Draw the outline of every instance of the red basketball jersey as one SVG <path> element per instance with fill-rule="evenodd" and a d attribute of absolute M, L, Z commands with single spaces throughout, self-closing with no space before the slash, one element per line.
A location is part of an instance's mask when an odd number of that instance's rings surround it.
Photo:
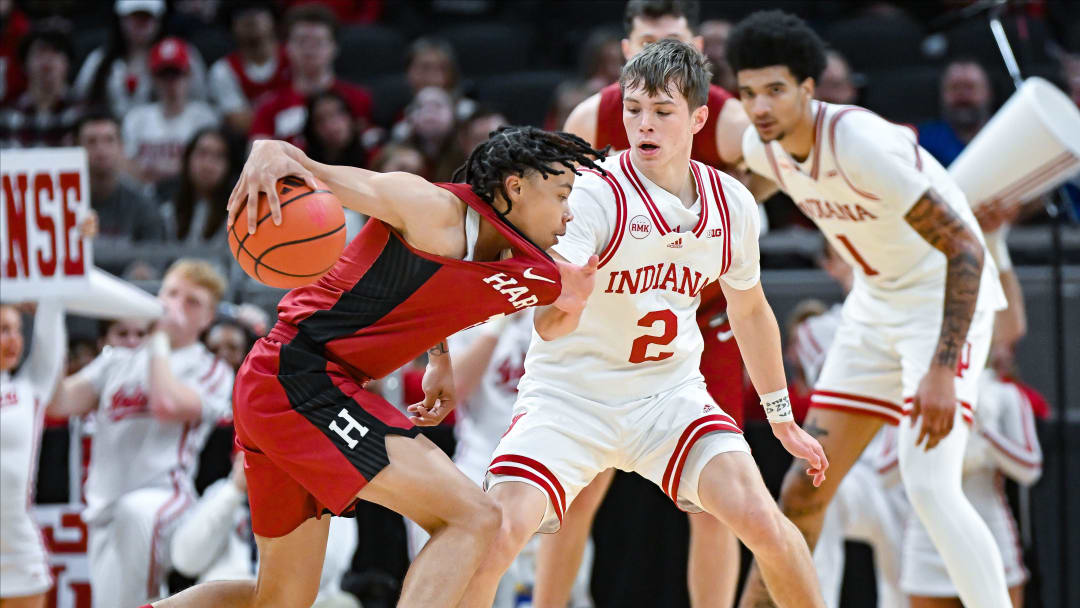
<path fill-rule="evenodd" d="M 598 109 L 595 147 L 600 148 L 610 145 L 616 150 L 629 149 L 629 143 L 622 120 L 622 94 L 620 85 L 616 82 L 601 90 L 600 104 Z M 723 170 L 728 166 L 722 159 L 716 144 L 716 125 L 724 104 L 734 97 L 724 89 L 715 85 L 710 85 L 707 105 L 709 113 L 705 126 L 694 136 L 691 154 L 692 159 Z"/>
<path fill-rule="evenodd" d="M 233 72 L 246 98 L 253 107 L 257 106 L 268 95 L 288 85 L 290 81 L 289 61 L 283 46 L 279 46 L 277 53 L 277 68 L 274 74 L 264 82 L 257 82 L 251 79 L 245 71 L 242 57 L 238 51 L 228 54 L 225 58 Z"/>
<path fill-rule="evenodd" d="M 464 184 L 436 184 L 450 191 L 492 224 L 510 243 L 514 256 L 499 261 L 473 262 L 441 257 L 414 249 L 399 233 L 383 222 L 372 218 L 346 248 L 337 264 L 316 283 L 291 290 L 279 303 L 277 332 L 287 334 L 293 344 L 306 342 L 327 359 L 345 367 L 359 377 L 379 379 L 416 358 L 428 348 L 460 330 L 482 322 L 497 314 L 508 314 L 527 307 L 552 303 L 561 292 L 561 282 L 555 262 Z"/>

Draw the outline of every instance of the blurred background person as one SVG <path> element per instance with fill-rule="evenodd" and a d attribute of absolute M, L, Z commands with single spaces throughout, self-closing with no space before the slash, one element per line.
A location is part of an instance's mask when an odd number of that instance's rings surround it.
<path fill-rule="evenodd" d="M 209 70 L 209 98 L 222 115 L 225 126 L 236 133 L 247 134 L 251 126 L 254 108 L 273 92 L 286 86 L 289 81 L 289 66 L 287 54 L 277 38 L 275 10 L 269 2 L 237 0 L 224 6 L 235 46 L 234 50 L 214 63 Z"/>
<path fill-rule="evenodd" d="M 101 235 L 106 238 L 121 242 L 161 241 L 165 236 L 164 222 L 156 205 L 150 198 L 145 187 L 134 180 L 121 170 L 125 165 L 119 122 L 112 116 L 101 111 L 84 115 L 76 129 L 76 144 L 86 149 L 90 186 L 90 196 L 91 206 L 98 215 Z"/>
<path fill-rule="evenodd" d="M 335 91 L 327 90 L 310 97 L 307 106 L 307 119 L 304 129 L 304 138 L 307 143 L 307 155 L 315 161 L 329 164 L 362 167 L 367 166 L 367 152 L 361 140 L 360 126 L 350 111 L 347 100 Z"/>
<path fill-rule="evenodd" d="M 76 95 L 88 105 L 107 107 L 116 117 L 124 116 L 134 105 L 150 102 L 153 92 L 149 55 L 154 44 L 164 37 L 163 20 L 166 10 L 165 0 L 116 0 L 114 7 L 115 17 L 108 42 L 90 53 L 80 68 L 75 84 Z M 204 99 L 206 68 L 201 56 L 193 46 L 185 43 L 185 48 L 191 64 L 191 94 L 194 99 Z"/>
<path fill-rule="evenodd" d="M 255 334 L 246 324 L 231 318 L 219 318 L 208 330 L 204 341 L 207 347 L 213 354 L 229 364 L 234 371 L 238 370 L 240 366 L 257 339 Z"/>
<path fill-rule="evenodd" d="M 621 45 L 622 34 L 616 29 L 608 28 L 598 28 L 591 33 L 584 43 L 580 57 L 580 72 L 585 81 L 585 86 L 591 89 L 595 92 L 607 85 L 618 80 L 625 60 Z"/>
<path fill-rule="evenodd" d="M 29 510 L 33 503 L 39 447 L 45 411 L 64 368 L 67 338 L 63 307 L 58 301 L 44 300 L 37 304 L 34 320 L 33 335 L 28 357 L 20 364 L 24 350 L 22 315 L 12 304 L 0 304 L 0 488 L 0 604 L 17 608 L 45 608 L 46 592 L 54 585 L 41 532 Z"/>
<path fill-rule="evenodd" d="M 508 125 L 509 121 L 502 113 L 486 107 L 478 107 L 476 111 L 467 119 L 462 122 L 458 130 L 457 138 L 460 151 L 466 158 L 476 146 L 488 139 L 490 133 L 502 126 Z"/>
<path fill-rule="evenodd" d="M 126 154 L 136 175 L 146 182 L 156 183 L 180 174 L 184 147 L 199 129 L 218 125 L 218 115 L 207 103 L 191 98 L 191 63 L 186 44 L 178 38 L 170 37 L 162 40 L 152 48 L 149 57 L 149 67 L 152 74 L 158 101 L 136 106 L 129 111 L 124 118 L 122 130 Z"/>
<path fill-rule="evenodd" d="M 285 15 L 285 47 L 290 69 L 291 80 L 268 95 L 256 109 L 249 136 L 253 139 L 266 138 L 284 139 L 303 148 L 307 145 L 303 140 L 303 132 L 307 119 L 307 103 L 310 96 L 328 90 L 334 91 L 347 101 L 351 115 L 358 123 L 360 131 L 365 129 L 371 118 L 372 100 L 366 89 L 338 78 L 334 71 L 334 63 L 339 49 L 337 40 L 338 26 L 333 13 L 320 4 L 303 4 L 291 8 Z"/>
<path fill-rule="evenodd" d="M 733 26 L 731 22 L 725 20 L 715 19 L 702 22 L 699 27 L 699 33 L 703 40 L 703 53 L 709 58 L 712 71 L 712 84 L 719 86 L 732 93 L 737 92 L 737 88 L 735 75 L 726 57 L 726 45 L 728 37 Z"/>
<path fill-rule="evenodd" d="M 220 129 L 209 127 L 198 131 L 191 137 L 183 151 L 179 181 L 174 196 L 161 207 L 167 228 L 167 239 L 195 246 L 225 247 L 226 235 L 226 207 L 240 164 L 239 156 L 228 134 Z"/>
<path fill-rule="evenodd" d="M 9 106 L 0 109 L 0 148 L 25 147 L 56 147 L 74 145 L 74 130 L 83 109 L 69 87 L 73 51 L 70 40 L 70 25 L 52 20 L 37 26 L 19 43 L 19 59 L 24 67 L 28 82 L 26 91 Z"/>
<path fill-rule="evenodd" d="M 422 37 L 415 40 L 407 49 L 405 76 L 413 99 L 425 88 L 436 87 L 446 91 L 455 100 L 454 113 L 456 119 L 464 119 L 474 111 L 475 102 L 462 95 L 460 70 L 453 47 L 445 40 L 435 37 Z M 395 119 L 404 117 L 405 107 L 395 113 Z"/>
<path fill-rule="evenodd" d="M 230 417 L 233 371 L 205 348 L 198 338 L 208 328 L 226 288 L 225 279 L 208 263 L 201 260 L 181 259 L 166 272 L 159 294 L 166 311 L 149 339 L 136 349 L 109 346 L 89 365 L 62 382 L 49 415 L 68 417 L 95 411 L 94 433 L 83 517 L 88 526 L 88 554 L 94 606 L 138 606 L 161 595 L 169 561 L 169 541 L 178 521 L 195 500 L 193 481 L 197 459 L 211 429 L 220 419 Z"/>
<path fill-rule="evenodd" d="M 142 345 L 152 329 L 152 322 L 148 320 L 136 319 L 108 319 L 99 321 L 99 328 L 98 351 L 102 350 L 107 346 L 111 346 L 130 349 L 135 349 Z"/>
<path fill-rule="evenodd" d="M 424 177 L 432 181 L 450 181 L 453 173 L 466 159 L 457 145 L 455 136 L 456 124 L 453 99 L 446 90 L 433 86 L 429 86 L 419 92 L 407 108 L 404 120 L 394 127 L 392 141 L 405 142 L 422 152 L 425 162 Z"/>
<path fill-rule="evenodd" d="M 990 81 L 985 70 L 977 60 L 961 58 L 950 61 L 945 67 L 941 81 L 941 119 L 919 125 L 918 143 L 929 152 L 944 166 L 949 166 L 988 121 L 992 113 L 993 93 Z"/>
<path fill-rule="evenodd" d="M 858 94 L 853 78 L 850 66 L 842 54 L 834 50 L 828 50 L 826 54 L 826 67 L 817 83 L 814 94 L 815 98 L 828 103 L 841 104 L 852 104 L 856 102 Z"/>

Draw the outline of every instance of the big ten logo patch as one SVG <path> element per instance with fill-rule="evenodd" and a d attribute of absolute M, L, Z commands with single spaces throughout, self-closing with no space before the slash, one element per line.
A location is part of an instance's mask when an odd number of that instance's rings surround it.
<path fill-rule="evenodd" d="M 628 230 L 631 236 L 637 239 L 642 239 L 646 237 L 651 233 L 652 227 L 651 221 L 646 216 L 638 215 L 630 219 Z"/>

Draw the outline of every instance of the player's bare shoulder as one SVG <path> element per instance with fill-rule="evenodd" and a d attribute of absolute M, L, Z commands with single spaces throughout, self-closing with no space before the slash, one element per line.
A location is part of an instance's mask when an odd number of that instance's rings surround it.
<path fill-rule="evenodd" d="M 459 257 L 458 253 L 464 251 L 462 243 L 457 243 L 456 234 L 461 233 L 467 205 L 450 191 L 413 174 L 402 172 L 376 174 L 371 180 L 374 191 L 401 221 L 396 227 L 410 244 L 426 252 L 451 257 Z"/>
<path fill-rule="evenodd" d="M 591 144 L 595 144 L 599 109 L 601 98 L 601 92 L 592 95 L 577 105 L 568 116 L 566 122 L 563 127 L 563 131 L 577 135 Z"/>

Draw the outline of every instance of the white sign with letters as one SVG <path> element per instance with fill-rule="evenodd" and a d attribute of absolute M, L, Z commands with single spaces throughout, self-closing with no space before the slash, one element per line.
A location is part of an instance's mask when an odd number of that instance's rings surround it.
<path fill-rule="evenodd" d="M 79 235 L 78 224 L 89 208 L 90 196 L 86 152 L 81 148 L 41 148 L 21 150 L 0 150 L 0 297 L 5 301 L 35 300 L 47 296 L 74 296 L 87 289 L 92 263 L 90 240 Z"/>

